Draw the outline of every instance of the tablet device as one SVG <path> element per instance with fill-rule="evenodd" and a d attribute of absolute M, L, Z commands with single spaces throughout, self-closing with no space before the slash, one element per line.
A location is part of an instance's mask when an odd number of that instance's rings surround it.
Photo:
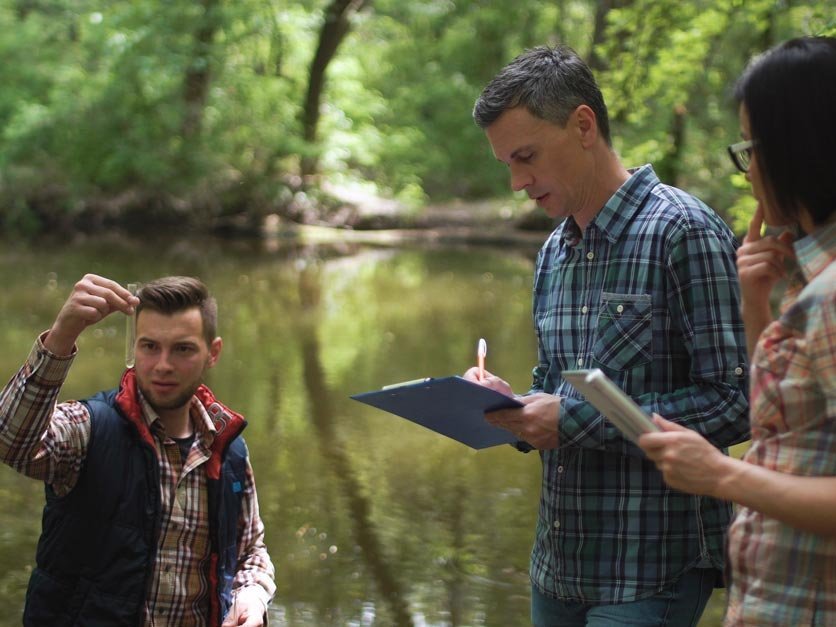
<path fill-rule="evenodd" d="M 660 430 L 647 413 L 620 388 L 600 370 L 596 369 L 562 371 L 562 376 L 574 387 L 597 409 L 629 439 L 636 443 L 641 434 Z"/>

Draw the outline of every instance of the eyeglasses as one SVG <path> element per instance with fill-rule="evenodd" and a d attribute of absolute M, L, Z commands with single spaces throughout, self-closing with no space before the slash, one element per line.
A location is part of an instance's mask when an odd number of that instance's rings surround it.
<path fill-rule="evenodd" d="M 755 144 L 754 140 L 746 140 L 731 145 L 727 147 L 728 153 L 733 163 L 738 170 L 743 173 L 747 173 L 751 162 L 753 147 Z"/>

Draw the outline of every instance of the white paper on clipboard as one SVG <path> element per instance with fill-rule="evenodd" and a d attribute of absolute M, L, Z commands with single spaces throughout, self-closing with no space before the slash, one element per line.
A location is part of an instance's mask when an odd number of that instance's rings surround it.
<path fill-rule="evenodd" d="M 591 369 L 562 371 L 562 376 L 629 439 L 636 443 L 641 434 L 660 430 L 645 411 L 599 369 Z"/>

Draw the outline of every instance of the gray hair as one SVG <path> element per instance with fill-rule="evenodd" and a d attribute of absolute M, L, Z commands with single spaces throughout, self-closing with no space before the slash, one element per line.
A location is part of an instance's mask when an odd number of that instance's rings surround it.
<path fill-rule="evenodd" d="M 607 145 L 611 145 L 608 115 L 602 94 L 588 66 L 571 47 L 559 45 L 553 48 L 544 46 L 533 48 L 518 56 L 497 74 L 484 89 L 474 105 L 473 116 L 475 123 L 482 129 L 488 128 L 505 111 L 522 105 L 536 117 L 565 127 L 571 113 L 581 104 L 589 106 L 595 114 L 598 128 Z"/>

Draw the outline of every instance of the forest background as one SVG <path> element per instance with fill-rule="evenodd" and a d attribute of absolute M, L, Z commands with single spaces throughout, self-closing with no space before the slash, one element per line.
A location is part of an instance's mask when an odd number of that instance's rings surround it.
<path fill-rule="evenodd" d="M 663 181 L 685 188 L 706 200 L 739 232 L 753 206 L 745 179 L 732 171 L 724 147 L 739 137 L 736 107 L 730 94 L 735 80 L 752 56 L 793 35 L 836 33 L 835 0 L 410 0 L 196 0 L 188 3 L 141 0 L 4 0 L 0 5 L 0 222 L 3 233 L 31 237 L 58 230 L 139 229 L 171 227 L 258 230 L 266 220 L 363 228 L 386 226 L 384 216 L 364 217 L 363 201 L 353 204 L 346 198 L 388 198 L 397 209 L 389 219 L 401 224 L 417 224 L 426 205 L 509 197 L 508 176 L 470 116 L 475 97 L 498 70 L 527 47 L 566 42 L 588 60 L 602 86 L 612 121 L 615 148 L 628 166 L 652 162 Z M 522 193 L 509 201 L 515 216 L 533 209 Z"/>

